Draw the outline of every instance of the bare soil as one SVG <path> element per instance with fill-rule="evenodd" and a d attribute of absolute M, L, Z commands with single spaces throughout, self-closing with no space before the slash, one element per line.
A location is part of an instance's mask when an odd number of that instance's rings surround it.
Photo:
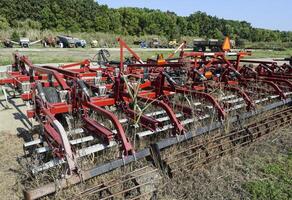
<path fill-rule="evenodd" d="M 9 132 L 0 131 L 0 187 L 0 196 L 2 199 L 9 200 L 20 199 L 21 193 L 19 189 L 20 185 L 18 184 L 18 180 L 20 167 L 17 161 L 17 157 L 22 155 L 22 139 L 17 136 L 17 135 L 9 133 Z"/>
<path fill-rule="evenodd" d="M 30 121 L 26 118 L 25 114 L 26 106 L 21 99 L 17 98 L 9 99 L 9 108 L 7 109 L 5 108 L 6 104 L 4 96 L 0 96 L 0 199 L 11 200 L 17 199 L 21 199 L 22 195 L 20 180 L 21 168 L 18 162 L 18 157 L 23 156 L 23 151 L 22 146 L 27 136 Z"/>

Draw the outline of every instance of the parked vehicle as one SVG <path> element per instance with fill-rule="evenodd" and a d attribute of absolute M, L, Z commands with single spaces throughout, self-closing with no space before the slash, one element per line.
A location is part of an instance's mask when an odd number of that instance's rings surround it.
<path fill-rule="evenodd" d="M 29 48 L 30 42 L 29 38 L 20 38 L 20 39 L 19 43 L 20 47 L 25 48 Z"/>
<path fill-rule="evenodd" d="M 90 44 L 91 46 L 91 48 L 97 48 L 98 46 L 98 41 L 96 40 L 92 40 Z"/>
<path fill-rule="evenodd" d="M 198 38 L 193 40 L 193 50 L 196 51 L 200 51 L 204 52 L 208 50 L 208 49 L 213 52 L 217 52 L 222 51 L 223 40 L 213 39 L 206 39 Z M 235 46 L 235 41 L 233 40 L 229 40 L 231 46 Z"/>
<path fill-rule="evenodd" d="M 85 48 L 87 44 L 85 40 L 76 38 L 74 38 L 75 42 L 75 46 L 76 48 L 80 47 Z"/>
<path fill-rule="evenodd" d="M 147 44 L 146 41 L 141 41 L 140 46 L 140 48 L 147 48 Z"/>
<path fill-rule="evenodd" d="M 61 36 L 57 36 L 58 39 L 58 43 L 61 48 L 72 48 L 76 47 L 74 48 L 82 47 L 82 48 L 86 47 L 86 41 L 78 38 L 74 38 L 70 36 L 63 36 L 59 35 Z"/>
<path fill-rule="evenodd" d="M 14 44 L 11 40 L 7 39 L 6 38 L 3 42 L 4 47 L 9 48 L 13 48 L 13 44 Z"/>
<path fill-rule="evenodd" d="M 160 45 L 160 40 L 157 38 L 153 38 L 149 43 L 149 48 L 160 48 L 161 44 Z"/>
<path fill-rule="evenodd" d="M 178 46 L 178 44 L 176 40 L 170 40 L 168 44 L 169 49 L 170 48 L 174 48 Z"/>
<path fill-rule="evenodd" d="M 58 40 L 58 45 L 62 48 L 74 48 L 75 46 L 75 41 L 73 37 L 67 36 L 57 36 Z"/>
<path fill-rule="evenodd" d="M 52 36 L 48 36 L 50 37 L 45 37 L 42 41 L 42 43 L 43 47 L 55 47 L 57 42 L 56 43 L 56 38 Z"/>

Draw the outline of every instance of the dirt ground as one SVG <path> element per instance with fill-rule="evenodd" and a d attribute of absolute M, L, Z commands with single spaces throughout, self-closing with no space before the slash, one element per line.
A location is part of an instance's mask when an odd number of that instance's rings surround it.
<path fill-rule="evenodd" d="M 25 116 L 26 105 L 18 98 L 9 99 L 9 109 L 6 108 L 6 102 L 4 96 L 0 96 L 0 190 L 1 196 L 8 200 L 20 199 L 21 193 L 21 189 L 20 191 L 18 181 L 20 166 L 17 161 L 19 156 L 23 155 L 22 145 L 24 141 L 24 136 L 29 128 L 29 122 Z"/>
<path fill-rule="evenodd" d="M 7 132 L 1 131 L 0 134 L 0 161 L 1 159 L 0 166 L 0 195 L 2 199 L 9 200 L 20 199 L 20 195 L 21 195 L 17 181 L 18 181 L 18 172 L 20 168 L 20 167 L 17 161 L 17 157 L 22 155 L 22 139 L 17 136 L 16 134 L 12 134 L 11 132 Z"/>

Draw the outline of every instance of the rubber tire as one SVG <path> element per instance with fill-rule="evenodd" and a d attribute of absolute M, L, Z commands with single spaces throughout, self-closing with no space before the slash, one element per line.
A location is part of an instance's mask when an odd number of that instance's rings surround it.
<path fill-rule="evenodd" d="M 45 96 L 46 98 L 49 103 L 56 103 L 60 102 L 60 99 L 58 94 L 55 88 L 53 87 L 46 87 L 44 88 L 43 89 L 43 90 L 45 94 Z"/>

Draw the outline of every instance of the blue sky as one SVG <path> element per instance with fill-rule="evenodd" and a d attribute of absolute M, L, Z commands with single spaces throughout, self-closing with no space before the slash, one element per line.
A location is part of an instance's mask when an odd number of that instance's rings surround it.
<path fill-rule="evenodd" d="M 197 11 L 201 11 L 205 12 L 210 15 L 219 17 L 221 18 L 239 20 L 244 20 L 251 23 L 255 27 L 282 30 L 288 31 L 292 31 L 292 0 L 204 0 L 198 1 L 200 0 L 96 0 L 100 4 L 105 4 L 112 8 L 127 7 L 144 7 L 166 11 L 168 10 L 176 12 L 178 15 L 185 16 Z"/>

